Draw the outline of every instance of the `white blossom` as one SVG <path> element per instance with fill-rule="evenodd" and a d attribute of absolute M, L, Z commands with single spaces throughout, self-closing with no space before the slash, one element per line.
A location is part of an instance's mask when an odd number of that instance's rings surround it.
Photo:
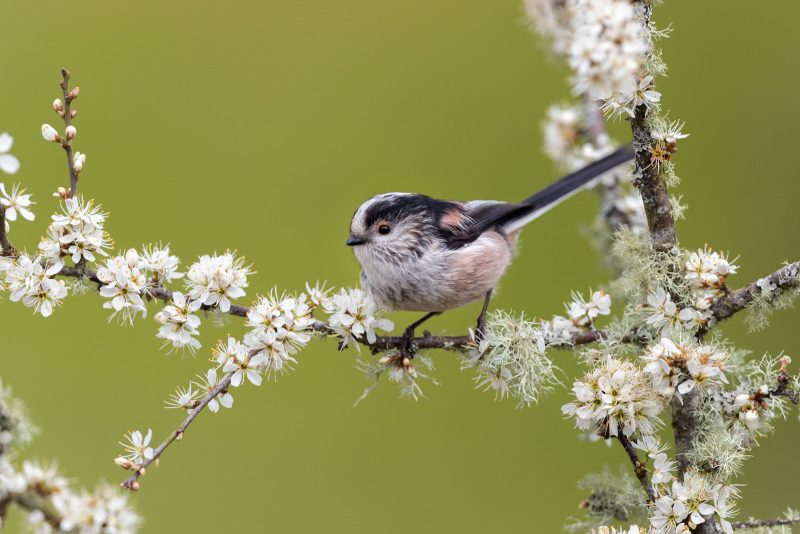
<path fill-rule="evenodd" d="M 610 295 L 602 291 L 594 291 L 588 301 L 584 300 L 582 296 L 576 293 L 572 293 L 573 300 L 567 307 L 568 315 L 575 326 L 581 328 L 587 328 L 592 326 L 596 318 L 601 315 L 610 315 L 611 298 Z"/>
<path fill-rule="evenodd" d="M 62 213 L 58 213 L 52 216 L 52 221 L 48 229 L 47 237 L 39 244 L 40 251 L 50 257 L 54 257 L 57 250 L 59 255 L 69 255 L 73 262 L 77 263 L 84 259 L 92 263 L 97 260 L 96 255 L 107 256 L 106 250 L 110 245 L 110 240 L 104 229 L 107 214 L 101 211 L 99 206 L 95 206 L 93 201 L 85 202 L 81 197 L 72 197 L 64 200 L 62 207 Z"/>
<path fill-rule="evenodd" d="M 113 310 L 109 320 L 119 315 L 121 321 L 132 324 L 137 313 L 141 313 L 144 318 L 147 312 L 142 296 L 146 289 L 146 279 L 140 268 L 139 256 L 135 249 L 129 249 L 124 256 L 118 256 L 108 259 L 102 267 L 97 270 L 97 278 L 104 284 L 100 289 L 100 295 L 105 298 L 112 299 L 103 304 L 104 308 Z"/>
<path fill-rule="evenodd" d="M 49 317 L 67 294 L 67 290 L 62 282 L 53 278 L 63 267 L 61 263 L 44 263 L 40 257 L 32 258 L 24 253 L 10 262 L 4 262 L 4 285 L 10 293 L 10 301 L 15 302 L 21 301 L 25 306 L 34 308 L 34 313 L 38 313 L 45 317 Z"/>
<path fill-rule="evenodd" d="M 217 370 L 212 368 L 207 371 L 206 376 L 198 376 L 199 382 L 195 383 L 201 390 L 205 390 L 207 395 L 215 391 L 220 382 Z M 218 412 L 220 405 L 226 408 L 231 408 L 233 404 L 233 396 L 226 390 L 222 391 L 209 401 L 207 405 L 210 411 L 214 413 Z"/>
<path fill-rule="evenodd" d="M 664 534 L 689 533 L 700 524 L 711 521 L 726 534 L 732 534 L 732 528 L 728 518 L 736 513 L 732 501 L 739 494 L 733 486 L 714 483 L 702 475 L 693 471 L 685 473 L 683 481 L 674 480 L 667 488 L 662 487 L 664 493 L 656 500 L 651 522 L 654 534 Z"/>
<path fill-rule="evenodd" d="M 79 493 L 67 492 L 55 494 L 52 500 L 55 510 L 62 518 L 59 529 L 64 532 L 73 532 L 77 534 L 136 534 L 142 521 L 139 515 L 134 512 L 128 501 L 129 497 L 118 489 L 107 485 L 102 485 L 91 493 L 84 490 Z"/>
<path fill-rule="evenodd" d="M 341 340 L 341 348 L 346 347 L 350 342 L 366 338 L 367 343 L 374 343 L 377 338 L 375 330 L 391 331 L 395 325 L 388 319 L 380 318 L 376 304 L 360 289 L 342 289 L 324 303 L 325 311 L 330 314 L 329 325 Z M 357 349 L 360 350 L 359 343 L 354 343 Z"/>
<path fill-rule="evenodd" d="M 126 441 L 120 442 L 125 452 L 124 457 L 128 459 L 134 464 L 143 464 L 153 458 L 154 453 L 153 448 L 149 446 L 152 438 L 152 430 L 148 429 L 147 433 L 143 435 L 138 429 L 125 435 Z"/>
<path fill-rule="evenodd" d="M 723 350 L 719 350 L 712 346 L 694 343 L 690 339 L 677 341 L 664 337 L 659 342 L 654 344 L 642 358 L 646 362 L 645 371 L 652 376 L 656 389 L 667 398 L 671 398 L 676 392 L 681 396 L 696 388 L 704 389 L 710 385 L 721 385 L 727 383 L 727 379 L 724 373 L 730 362 L 730 354 Z"/>
<path fill-rule="evenodd" d="M 178 271 L 180 264 L 180 259 L 171 253 L 169 245 L 153 244 L 143 247 L 140 263 L 142 269 L 153 278 L 156 285 L 163 285 L 184 277 L 185 273 Z"/>
<path fill-rule="evenodd" d="M 693 287 L 703 289 L 709 288 L 715 291 L 724 291 L 728 275 L 734 274 L 738 271 L 738 266 L 729 261 L 726 255 L 706 248 L 691 253 L 685 264 L 686 272 L 685 278 L 691 283 Z"/>
<path fill-rule="evenodd" d="M 236 258 L 233 252 L 227 252 L 221 255 L 203 255 L 189 269 L 186 280 L 189 299 L 200 301 L 203 305 L 212 306 L 218 306 L 222 312 L 229 312 L 231 305 L 231 300 L 244 296 L 244 290 L 248 285 L 247 277 L 252 273 L 249 267 L 245 266 L 243 258 Z"/>
<path fill-rule="evenodd" d="M 80 174 L 85 164 L 86 156 L 85 154 L 78 151 L 76 151 L 73 157 L 73 169 L 76 174 Z"/>
<path fill-rule="evenodd" d="M 13 137 L 7 133 L 4 132 L 0 134 L 0 172 L 10 175 L 16 174 L 20 167 L 20 163 L 16 157 L 9 153 L 13 145 Z"/>
<path fill-rule="evenodd" d="M 41 128 L 42 136 L 45 141 L 52 142 L 61 142 L 61 138 L 57 131 L 51 125 L 47 124 L 43 124 Z"/>
<path fill-rule="evenodd" d="M 196 337 L 199 333 L 198 328 L 201 322 L 199 317 L 195 314 L 201 307 L 200 301 L 188 301 L 183 293 L 175 291 L 172 295 L 171 302 L 162 310 L 156 314 L 155 319 L 162 325 L 159 329 L 157 337 L 167 340 L 174 348 L 179 349 L 186 347 L 193 353 L 202 346 Z"/>
<path fill-rule="evenodd" d="M 616 436 L 621 433 L 628 437 L 636 433 L 642 436 L 652 435 L 661 423 L 658 416 L 663 407 L 663 402 L 658 396 L 652 385 L 651 381 L 644 371 L 631 362 L 607 357 L 595 365 L 583 378 L 574 382 L 573 390 L 576 400 L 563 406 L 561 411 L 567 416 L 575 418 L 577 428 L 584 430 L 595 431 L 602 426 L 609 436 Z"/>
<path fill-rule="evenodd" d="M 267 362 L 267 356 L 262 353 L 250 357 L 248 351 L 241 351 L 237 350 L 222 366 L 223 373 L 233 373 L 231 377 L 231 385 L 238 388 L 243 382 L 246 377 L 253 385 L 261 385 L 262 381 L 261 373 Z"/>
<path fill-rule="evenodd" d="M 672 122 L 663 124 L 659 127 L 654 127 L 651 133 L 651 137 L 657 141 L 669 145 L 676 145 L 678 140 L 686 138 L 690 134 L 683 134 L 682 130 L 685 124 L 677 120 Z"/>
<path fill-rule="evenodd" d="M 178 387 L 174 393 L 170 395 L 169 399 L 166 402 L 167 408 L 171 408 L 190 409 L 195 407 L 198 399 L 201 392 L 193 388 L 195 385 L 192 381 L 187 388 Z"/>
<path fill-rule="evenodd" d="M 16 221 L 17 217 L 17 212 L 25 219 L 32 222 L 36 217 L 29 209 L 33 203 L 30 199 L 31 194 L 26 194 L 25 190 L 17 184 L 13 186 L 10 194 L 6 191 L 4 183 L 0 183 L 0 204 L 5 210 L 5 218 L 9 221 Z"/>
<path fill-rule="evenodd" d="M 609 0 L 601 2 L 589 0 L 574 0 L 570 3 L 572 8 L 571 27 L 571 42 L 568 49 L 568 62 L 573 72 L 574 90 L 576 94 L 586 94 L 591 98 L 621 103 L 627 111 L 635 106 L 644 80 L 637 84 L 637 77 L 649 46 L 636 6 L 623 0 Z M 647 95 L 652 99 L 654 95 Z"/>

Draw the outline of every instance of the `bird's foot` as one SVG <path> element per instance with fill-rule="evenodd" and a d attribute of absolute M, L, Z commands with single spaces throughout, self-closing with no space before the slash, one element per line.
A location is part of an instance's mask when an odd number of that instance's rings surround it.
<path fill-rule="evenodd" d="M 400 350 L 400 355 L 405 358 L 413 359 L 414 355 L 414 345 L 415 329 L 413 325 L 406 328 L 401 337 Z"/>

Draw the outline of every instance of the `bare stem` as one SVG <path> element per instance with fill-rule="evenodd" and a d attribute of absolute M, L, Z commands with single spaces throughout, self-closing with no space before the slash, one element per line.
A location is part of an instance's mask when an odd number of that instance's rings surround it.
<path fill-rule="evenodd" d="M 616 436 L 618 440 L 623 447 L 629 458 L 633 466 L 635 474 L 647 494 L 649 503 L 655 502 L 656 496 L 654 488 L 650 482 L 646 465 L 639 460 L 638 454 L 632 443 L 630 441 L 624 434 L 621 433 Z"/>
<path fill-rule="evenodd" d="M 763 293 L 765 285 L 774 286 L 769 297 L 771 302 L 781 295 L 785 289 L 796 287 L 800 284 L 800 261 L 786 265 L 773 273 L 761 279 L 761 286 L 757 281 L 732 292 L 718 299 L 712 304 L 711 310 L 716 321 L 721 321 L 731 317 L 738 312 L 750 306 L 756 298 Z"/>
<path fill-rule="evenodd" d="M 195 419 L 213 399 L 230 387 L 231 379 L 234 373 L 230 372 L 225 374 L 216 387 L 202 398 L 196 406 L 188 411 L 188 415 L 180 424 L 153 452 L 153 456 L 142 464 L 136 467 L 133 474 L 126 480 L 121 485 L 130 490 L 134 491 L 138 490 L 139 486 L 138 480 L 148 466 L 157 461 L 164 452 L 171 444 L 177 440 L 181 440 L 185 432 Z M 247 362 L 253 354 L 252 352 L 247 358 Z"/>
<path fill-rule="evenodd" d="M 72 125 L 72 118 L 71 102 L 77 97 L 70 92 L 69 86 L 70 72 L 65 68 L 61 69 L 62 78 L 60 85 L 63 94 L 64 104 L 64 122 L 67 127 Z M 67 158 L 68 169 L 70 180 L 70 189 L 69 193 L 70 197 L 74 197 L 77 193 L 78 175 L 74 168 L 74 163 L 72 146 L 71 142 L 65 140 L 62 146 L 65 150 Z"/>

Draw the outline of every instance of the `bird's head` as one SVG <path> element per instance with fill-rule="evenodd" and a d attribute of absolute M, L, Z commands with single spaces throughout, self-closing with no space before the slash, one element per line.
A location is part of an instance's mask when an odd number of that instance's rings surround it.
<path fill-rule="evenodd" d="M 345 244 L 353 248 L 356 256 L 361 264 L 376 262 L 401 263 L 421 257 L 426 249 L 437 239 L 439 233 L 437 223 L 440 217 L 436 207 L 439 202 L 422 195 L 406 193 L 387 193 L 372 197 L 363 203 L 355 212 L 351 221 L 349 235 Z"/>

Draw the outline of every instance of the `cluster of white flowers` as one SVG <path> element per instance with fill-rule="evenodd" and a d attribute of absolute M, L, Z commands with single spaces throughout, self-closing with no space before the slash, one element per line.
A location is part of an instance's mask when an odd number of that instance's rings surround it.
<path fill-rule="evenodd" d="M 55 510 L 62 518 L 59 530 L 79 534 L 135 534 L 142 522 L 141 518 L 129 505 L 129 495 L 121 493 L 118 489 L 107 485 L 101 485 L 92 492 L 82 491 L 78 493 L 69 492 L 54 495 L 52 499 Z M 43 514 L 34 512 L 29 517 L 29 523 L 38 528 L 34 534 L 49 534 Z"/>
<path fill-rule="evenodd" d="M 25 306 L 34 308 L 34 313 L 38 313 L 45 317 L 49 317 L 53 311 L 67 295 L 67 290 L 63 282 L 52 278 L 64 268 L 60 262 L 47 264 L 41 257 L 32 257 L 22 253 L 19 257 L 0 262 L 0 272 L 3 276 L 3 282 L 0 286 L 5 287 L 10 293 L 10 301 L 15 302 L 21 301 Z"/>
<path fill-rule="evenodd" d="M 728 276 L 737 272 L 738 266 L 730 261 L 726 254 L 715 252 L 707 247 L 691 254 L 685 263 L 686 273 L 686 278 L 699 293 L 698 296 L 711 302 L 715 298 L 725 292 L 727 279 Z"/>
<path fill-rule="evenodd" d="M 100 289 L 100 295 L 110 300 L 104 303 L 102 307 L 113 310 L 109 320 L 119 315 L 121 321 L 132 324 L 137 312 L 145 318 L 147 310 L 142 297 L 146 293 L 147 281 L 140 264 L 140 257 L 135 249 L 129 249 L 124 256 L 117 256 L 106 260 L 105 265 L 97 270 L 97 277 L 103 285 Z"/>
<path fill-rule="evenodd" d="M 659 103 L 660 95 L 652 87 L 652 76 L 641 77 L 641 68 L 650 49 L 649 38 L 642 22 L 641 7 L 623 0 L 569 0 L 559 7 L 550 4 L 550 0 L 527 0 L 528 12 L 536 18 L 540 30 L 552 36 L 555 51 L 566 54 L 568 63 L 573 72 L 573 89 L 576 94 L 586 95 L 593 99 L 603 99 L 608 110 L 633 114 L 633 109 L 640 104 L 650 105 Z"/>
<path fill-rule="evenodd" d="M 733 529 L 729 519 L 735 512 L 733 501 L 739 494 L 734 486 L 713 483 L 701 475 L 690 471 L 686 473 L 683 482 L 674 480 L 670 486 L 662 486 L 661 496 L 657 498 L 651 518 L 652 534 L 690 534 L 698 525 L 708 521 L 713 522 L 717 528 L 726 534 L 732 534 Z"/>
<path fill-rule="evenodd" d="M 727 351 L 708 345 L 698 344 L 690 340 L 676 342 L 665 337 L 652 346 L 648 352 L 641 358 L 646 362 L 645 371 L 651 375 L 656 388 L 661 395 L 670 398 L 675 394 L 681 395 L 686 394 L 696 388 L 701 389 L 713 386 L 720 386 L 728 382 L 724 372 L 730 364 L 730 355 Z"/>
<path fill-rule="evenodd" d="M 252 329 L 244 336 L 244 343 L 253 353 L 265 355 L 266 359 L 265 369 L 269 373 L 281 373 L 297 361 L 292 355 L 307 344 L 310 340 L 314 331 L 313 307 L 308 303 L 306 294 L 302 294 L 296 297 L 280 295 L 274 289 L 269 296 L 259 297 L 247 314 L 247 325 Z"/>
<path fill-rule="evenodd" d="M 621 433 L 628 437 L 636 433 L 641 436 L 652 435 L 661 422 L 658 417 L 665 403 L 654 389 L 650 377 L 640 368 L 631 362 L 607 357 L 595 365 L 583 378 L 574 382 L 573 389 L 576 400 L 563 406 L 562 411 L 566 416 L 575 417 L 577 428 L 594 432 L 600 431 L 603 435 L 617 436 Z"/>
<path fill-rule="evenodd" d="M 588 127 L 585 113 L 577 106 L 552 105 L 547 112 L 547 118 L 542 125 L 544 138 L 544 152 L 562 168 L 568 171 L 575 171 L 613 152 L 617 145 L 607 134 L 594 132 Z M 630 181 L 630 173 L 628 167 L 622 166 L 603 174 L 596 182 L 609 186 Z"/>
<path fill-rule="evenodd" d="M 162 285 L 184 277 L 185 273 L 179 272 L 180 259 L 171 253 L 169 245 L 150 245 L 143 247 L 140 263 L 140 268 L 146 272 L 151 278 L 152 285 Z"/>
<path fill-rule="evenodd" d="M 647 310 L 649 314 L 645 322 L 659 331 L 666 326 L 682 326 L 687 328 L 694 329 L 707 323 L 711 315 L 709 310 L 710 304 L 706 299 L 699 299 L 695 305 L 703 307 L 701 308 L 689 306 L 679 309 L 676 303 L 672 301 L 671 295 L 661 286 L 647 296 Z"/>
<path fill-rule="evenodd" d="M 796 378 L 788 374 L 788 368 L 792 359 L 786 355 L 774 358 L 767 355 L 759 360 L 751 361 L 740 370 L 739 382 L 735 390 L 720 392 L 715 399 L 723 408 L 722 414 L 726 421 L 731 435 L 742 447 L 751 447 L 758 444 L 757 438 L 767 435 L 774 430 L 773 421 L 779 418 L 786 419 L 788 398 L 776 393 L 784 389 L 788 383 L 796 383 Z"/>
<path fill-rule="evenodd" d="M 661 484 L 670 482 L 674 479 L 672 472 L 675 467 L 675 462 L 669 460 L 667 453 L 665 452 L 666 448 L 655 435 L 645 435 L 638 440 L 633 442 L 633 446 L 637 449 L 643 451 L 649 458 L 653 460 L 653 470 L 651 479 L 654 484 Z"/>
<path fill-rule="evenodd" d="M 366 338 L 367 343 L 373 343 L 377 338 L 375 330 L 391 331 L 394 327 L 393 322 L 380 317 L 377 307 L 373 300 L 367 296 L 363 290 L 357 289 L 342 288 L 339 292 L 322 302 L 322 306 L 326 312 L 330 314 L 329 323 L 330 328 L 340 337 L 342 349 L 352 342 L 359 351 L 359 345 L 356 341 Z"/>
<path fill-rule="evenodd" d="M 157 337 L 164 339 L 175 349 L 180 349 L 186 347 L 193 353 L 202 346 L 196 337 L 199 333 L 198 328 L 201 322 L 199 317 L 195 313 L 201 308 L 201 301 L 197 300 L 193 301 L 188 301 L 183 293 L 176 291 L 172 294 L 171 302 L 155 315 L 155 319 L 162 325 L 157 333 Z"/>
<path fill-rule="evenodd" d="M 103 484 L 91 493 L 84 490 L 76 492 L 70 488 L 68 480 L 60 474 L 55 466 L 27 461 L 23 462 L 22 468 L 18 473 L 4 458 L 0 463 L 0 486 L 2 494 L 30 494 L 50 506 L 52 514 L 59 519 L 58 529 L 54 528 L 51 519 L 47 518 L 41 510 L 33 510 L 28 515 L 27 528 L 34 534 L 50 534 L 54 532 L 73 532 L 77 534 L 132 534 L 136 532 L 142 519 L 133 511 L 128 502 L 128 496 L 116 489 Z"/>
<path fill-rule="evenodd" d="M 246 295 L 244 290 L 248 285 L 248 276 L 252 273 L 249 266 L 245 266 L 245 258 L 238 258 L 231 251 L 220 255 L 203 255 L 190 267 L 186 279 L 189 299 L 200 301 L 202 305 L 211 306 L 218 306 L 222 312 L 229 312 L 232 300 Z"/>
<path fill-rule="evenodd" d="M 64 256 L 70 256 L 73 262 L 77 263 L 83 260 L 91 262 L 97 261 L 97 255 L 108 256 L 106 250 L 111 244 L 110 238 L 104 229 L 107 214 L 101 211 L 99 206 L 95 206 L 93 201 L 85 201 L 79 197 L 71 197 L 64 200 L 61 213 L 54 214 L 47 231 L 47 236 L 39 243 L 39 249 L 42 255 L 52 261 L 60 260 Z"/>
<path fill-rule="evenodd" d="M 548 344 L 548 333 L 535 323 L 502 311 L 494 311 L 489 317 L 477 348 L 468 353 L 463 361 L 462 367 L 472 367 L 478 371 L 475 380 L 478 386 L 488 390 L 493 390 L 497 399 L 502 399 L 509 396 L 516 399 L 518 407 L 527 406 L 537 402 L 545 394 L 550 392 L 560 383 L 555 373 L 557 368 L 546 355 Z"/>
<path fill-rule="evenodd" d="M 549 323 L 543 323 L 542 327 L 548 342 L 553 344 L 570 342 L 574 333 L 587 331 L 594 329 L 596 319 L 600 316 L 605 316 L 611 314 L 611 296 L 603 290 L 592 292 L 590 297 L 587 301 L 582 295 L 575 293 L 571 294 L 573 299 L 570 303 L 565 305 L 568 317 L 555 315 Z"/>
<path fill-rule="evenodd" d="M 691 253 L 685 263 L 685 277 L 692 287 L 692 302 L 680 309 L 665 288 L 657 287 L 647 298 L 647 308 L 650 314 L 645 321 L 658 330 L 669 325 L 679 325 L 692 330 L 706 326 L 713 316 L 710 308 L 716 298 L 725 294 L 728 275 L 737 273 L 738 266 L 729 261 L 726 255 L 705 248 Z"/>

